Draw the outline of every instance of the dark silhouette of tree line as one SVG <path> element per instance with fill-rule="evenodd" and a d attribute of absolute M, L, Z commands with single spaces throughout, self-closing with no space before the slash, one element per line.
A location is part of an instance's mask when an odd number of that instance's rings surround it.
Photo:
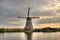
<path fill-rule="evenodd" d="M 60 32 L 60 28 L 56 28 L 46 27 L 47 28 L 37 29 L 33 29 L 33 32 Z M 11 29 L 12 28 L 8 29 L 10 28 L 0 28 L 0 33 L 3 32 L 24 32 L 24 29 L 19 28 L 15 28 Z"/>

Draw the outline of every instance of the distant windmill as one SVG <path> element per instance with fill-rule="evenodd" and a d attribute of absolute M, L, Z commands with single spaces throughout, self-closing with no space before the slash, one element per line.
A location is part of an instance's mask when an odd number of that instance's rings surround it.
<path fill-rule="evenodd" d="M 38 17 L 29 17 L 30 8 L 29 6 L 28 11 L 27 17 L 17 17 L 20 18 L 26 18 L 26 24 L 25 29 L 24 27 L 25 32 L 32 32 L 33 30 L 32 19 L 33 18 L 40 18 Z"/>

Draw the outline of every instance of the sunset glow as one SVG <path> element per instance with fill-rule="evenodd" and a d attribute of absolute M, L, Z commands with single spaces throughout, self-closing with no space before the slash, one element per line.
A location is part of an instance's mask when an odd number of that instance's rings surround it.
<path fill-rule="evenodd" d="M 36 26 L 33 27 L 35 28 L 43 28 L 47 27 L 56 28 L 60 28 L 60 23 L 50 23 L 46 24 L 40 24 Z"/>

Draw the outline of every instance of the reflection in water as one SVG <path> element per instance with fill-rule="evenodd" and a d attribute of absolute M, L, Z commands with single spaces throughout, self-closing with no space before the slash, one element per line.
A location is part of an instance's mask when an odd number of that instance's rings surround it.
<path fill-rule="evenodd" d="M 25 33 L 26 35 L 26 40 L 32 40 L 32 33 Z"/>
<path fill-rule="evenodd" d="M 19 33 L 0 33 L 0 40 L 60 40 L 60 32 L 55 32 L 47 33 L 39 32 L 27 33 L 21 32 Z"/>

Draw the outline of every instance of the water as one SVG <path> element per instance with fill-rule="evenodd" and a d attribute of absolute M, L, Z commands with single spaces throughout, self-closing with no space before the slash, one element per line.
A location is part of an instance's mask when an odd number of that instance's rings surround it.
<path fill-rule="evenodd" d="M 26 34 L 23 32 L 19 32 L 21 33 L 0 33 L 0 40 L 60 40 L 60 32 L 55 32 L 47 33 L 39 32 L 35 32 L 30 34 Z"/>

